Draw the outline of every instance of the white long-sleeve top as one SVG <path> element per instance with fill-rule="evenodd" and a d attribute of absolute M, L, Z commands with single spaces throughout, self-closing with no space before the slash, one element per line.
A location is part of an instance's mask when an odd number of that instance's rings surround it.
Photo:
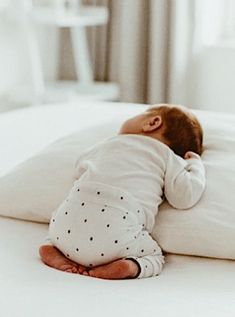
<path fill-rule="evenodd" d="M 198 202 L 205 188 L 205 172 L 204 167 L 200 158 L 194 158 L 186 160 L 176 155 L 168 146 L 161 142 L 148 136 L 129 134 L 121 134 L 105 140 L 99 143 L 86 151 L 81 155 L 76 164 L 76 178 L 80 180 L 91 181 L 96 181 L 118 187 L 128 192 L 134 196 L 142 206 L 146 217 L 146 229 L 150 234 L 153 230 L 155 219 L 159 206 L 162 202 L 165 196 L 168 201 L 174 208 L 185 209 L 189 208 Z M 141 267 L 141 277 L 145 277 L 144 268 L 146 260 L 151 262 L 153 267 L 152 273 L 148 271 L 148 276 L 159 274 L 162 268 L 159 258 L 154 255 L 140 259 L 136 259 Z"/>

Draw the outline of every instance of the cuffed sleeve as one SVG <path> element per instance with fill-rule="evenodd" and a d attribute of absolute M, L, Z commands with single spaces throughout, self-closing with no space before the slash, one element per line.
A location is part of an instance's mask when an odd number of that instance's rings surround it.
<path fill-rule="evenodd" d="M 161 252 L 161 251 L 154 252 L 154 253 L 140 257 L 130 256 L 126 259 L 130 259 L 133 260 L 138 263 L 139 269 L 139 274 L 135 277 L 139 279 L 141 278 L 145 278 L 159 275 L 161 272 L 163 268 L 163 266 L 165 262 L 164 257 Z"/>

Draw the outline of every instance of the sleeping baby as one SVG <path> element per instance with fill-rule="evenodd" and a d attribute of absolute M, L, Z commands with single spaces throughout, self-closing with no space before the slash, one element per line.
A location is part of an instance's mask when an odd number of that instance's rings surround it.
<path fill-rule="evenodd" d="M 165 197 L 171 206 L 180 209 L 188 209 L 198 202 L 205 188 L 205 171 L 200 156 L 202 149 L 202 128 L 196 117 L 186 107 L 166 104 L 161 104 L 150 108 L 146 111 L 124 122 L 120 129 L 119 134 L 103 141 L 85 151 L 79 158 L 76 165 L 76 180 L 69 194 L 53 214 L 50 222 L 47 242 L 41 246 L 39 251 L 42 261 L 47 265 L 60 270 L 105 279 L 143 278 L 159 275 L 164 265 L 164 257 L 158 244 L 151 235 L 159 206 Z"/>

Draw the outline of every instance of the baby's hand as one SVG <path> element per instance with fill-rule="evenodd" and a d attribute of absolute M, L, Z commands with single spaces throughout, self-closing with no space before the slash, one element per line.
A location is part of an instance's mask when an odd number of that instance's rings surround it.
<path fill-rule="evenodd" d="M 196 159 L 200 159 L 200 156 L 194 152 L 190 151 L 188 151 L 184 156 L 184 158 L 185 160 L 195 158 Z"/>

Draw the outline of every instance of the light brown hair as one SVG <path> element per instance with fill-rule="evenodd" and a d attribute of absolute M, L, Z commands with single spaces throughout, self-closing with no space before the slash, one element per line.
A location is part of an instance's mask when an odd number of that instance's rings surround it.
<path fill-rule="evenodd" d="M 187 151 L 192 151 L 200 155 L 201 155 L 202 151 L 203 135 L 203 131 L 201 126 L 196 116 L 190 112 L 185 108 L 180 106 L 172 106 L 166 104 L 152 107 L 147 110 L 149 112 L 158 114 L 162 116 L 164 129 L 163 130 L 163 137 L 166 141 L 170 148 L 179 156 L 183 157 Z"/>

